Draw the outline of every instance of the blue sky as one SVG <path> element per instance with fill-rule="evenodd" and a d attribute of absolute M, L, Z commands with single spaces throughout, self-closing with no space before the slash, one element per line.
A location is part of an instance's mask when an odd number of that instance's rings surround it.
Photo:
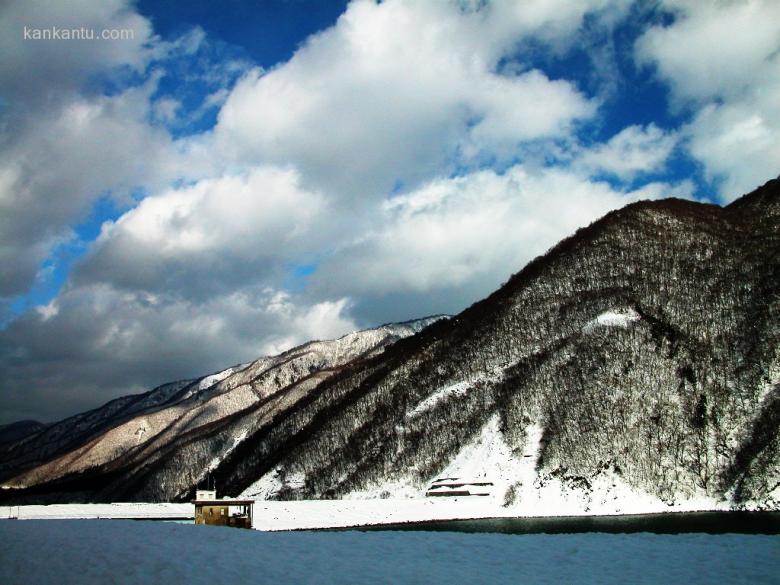
<path fill-rule="evenodd" d="M 177 0 L 145 0 L 138 3 L 137 10 L 151 20 L 157 33 L 166 37 L 173 37 L 185 33 L 193 27 L 200 27 L 211 37 L 239 48 L 256 64 L 268 68 L 288 60 L 303 41 L 310 35 L 332 26 L 348 4 L 343 1 L 272 0 L 266 1 L 229 0 L 217 3 L 206 0 L 196 0 L 185 4 Z"/>
<path fill-rule="evenodd" d="M 503 2 L 310 2 L 77 0 L 66 7 L 41 0 L 13 0 L 0 11 L 0 352 L 2 420 L 56 418 L 171 379 L 197 376 L 314 338 L 334 337 L 356 328 L 433 313 L 457 312 L 492 291 L 528 261 L 574 230 L 633 200 L 673 196 L 726 203 L 777 175 L 780 156 L 780 17 L 777 2 L 754 0 L 713 5 L 684 0 L 630 3 L 607 0 Z M 23 29 L 53 27 L 133 30 L 131 41 L 33 41 L 23 38 Z"/>

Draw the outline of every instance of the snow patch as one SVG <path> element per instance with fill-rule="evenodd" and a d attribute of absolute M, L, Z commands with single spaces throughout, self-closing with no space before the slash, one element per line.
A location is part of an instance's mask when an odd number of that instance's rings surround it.
<path fill-rule="evenodd" d="M 232 445 L 217 457 L 213 458 L 207 467 L 207 471 L 210 472 L 216 469 L 219 465 L 239 444 L 245 440 L 248 434 L 248 429 L 244 429 L 241 433 L 234 437 Z"/>
<path fill-rule="evenodd" d="M 595 482 L 589 495 L 572 492 L 566 485 L 550 482 L 538 493 L 538 497 L 515 506 L 503 506 L 499 498 L 464 496 L 403 499 L 405 498 L 280 501 L 258 501 L 255 505 L 253 528 L 268 531 L 347 527 L 445 520 L 491 518 L 517 518 L 638 514 L 729 510 L 728 503 L 707 498 L 695 498 L 670 506 L 654 497 L 631 488 L 610 474 L 604 474 L 603 478 Z"/>
<path fill-rule="evenodd" d="M 412 418 L 421 414 L 435 407 L 437 403 L 447 398 L 457 396 L 461 396 L 466 394 L 471 386 L 468 382 L 459 382 L 454 384 L 441 388 L 418 403 L 415 408 L 407 413 L 407 418 Z"/>
<path fill-rule="evenodd" d="M 281 467 L 268 472 L 242 492 L 239 497 L 260 500 L 268 500 L 273 498 L 284 488 L 297 489 L 303 487 L 305 480 L 305 473 L 301 472 L 297 472 L 285 474 Z"/>
<path fill-rule="evenodd" d="M 730 510 L 729 502 L 702 495 L 698 495 L 670 504 L 655 496 L 627 484 L 612 467 L 603 470 L 594 477 L 580 478 L 543 473 L 534 481 L 533 489 L 523 491 L 522 497 L 507 509 L 518 516 L 561 516 L 638 514 L 680 512 Z"/>
<path fill-rule="evenodd" d="M 492 486 L 483 486 L 493 497 L 503 500 L 505 492 L 516 479 L 521 468 L 521 461 L 514 456 L 500 429 L 500 418 L 498 414 L 494 414 L 483 427 L 475 439 L 461 450 L 442 472 L 430 480 L 430 484 L 441 478 L 455 478 L 459 482 L 478 483 L 492 482 Z"/>
<path fill-rule="evenodd" d="M 762 382 L 759 387 L 758 404 L 762 404 L 770 394 L 780 383 L 780 346 L 775 348 L 775 354 L 774 359 L 769 368 L 767 380 Z"/>
<path fill-rule="evenodd" d="M 242 499 L 251 498 L 258 500 L 269 500 L 274 496 L 282 489 L 283 485 L 278 471 L 274 470 L 267 473 L 244 490 L 238 497 Z"/>
<path fill-rule="evenodd" d="M 231 375 L 235 371 L 232 367 L 222 371 L 205 377 L 199 382 L 198 387 L 198 391 L 202 391 L 207 389 Z"/>
<path fill-rule="evenodd" d="M 583 333 L 591 333 L 600 328 L 604 328 L 617 327 L 625 329 L 632 323 L 639 320 L 641 317 L 633 308 L 625 308 L 607 311 L 599 315 L 584 325 L 582 329 Z"/>
<path fill-rule="evenodd" d="M 378 483 L 364 489 L 352 491 L 343 497 L 344 500 L 376 500 L 399 499 L 420 499 L 424 492 L 424 488 L 414 483 L 409 477 L 396 480 Z"/>
<path fill-rule="evenodd" d="M 326 501 L 258 502 L 257 523 L 255 527 L 264 530 L 278 530 L 300 528 L 320 528 L 451 519 L 611 515 L 730 510 L 729 502 L 698 494 L 671 504 L 626 483 L 614 467 L 606 467 L 594 476 L 586 478 L 569 476 L 557 470 L 536 470 L 544 427 L 536 422 L 525 428 L 526 439 L 522 450 L 512 450 L 500 429 L 500 417 L 494 414 L 475 437 L 456 455 L 442 472 L 431 478 L 425 487 L 444 492 L 468 489 L 472 495 L 452 495 L 448 497 L 424 497 L 425 491 L 408 480 L 398 480 L 377 484 L 368 489 L 351 493 L 342 500 Z M 469 483 L 491 485 L 457 488 L 452 486 Z"/>

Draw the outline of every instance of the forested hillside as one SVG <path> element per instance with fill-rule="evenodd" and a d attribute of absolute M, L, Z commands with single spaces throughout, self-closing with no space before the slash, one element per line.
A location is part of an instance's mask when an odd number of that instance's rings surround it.
<path fill-rule="evenodd" d="M 536 487 L 553 480 L 570 487 L 585 487 L 604 474 L 670 502 L 702 494 L 738 506 L 749 500 L 776 507 L 778 479 L 778 383 L 780 340 L 780 181 L 775 180 L 726 208 L 678 200 L 638 203 L 610 214 L 566 240 L 516 274 L 500 290 L 449 321 L 441 321 L 419 335 L 398 343 L 378 358 L 332 377 L 295 410 L 246 441 L 218 468 L 232 494 L 247 489 L 250 479 L 266 476 L 254 489 L 278 498 L 340 497 L 367 490 L 423 490 L 497 415 L 500 437 L 517 457 L 533 455 Z M 523 491 L 509 478 L 507 500 Z"/>
<path fill-rule="evenodd" d="M 71 466 L 57 476 L 51 459 L 16 476 L 5 499 L 182 500 L 190 497 L 197 483 L 210 474 L 224 494 L 283 499 L 358 497 L 422 497 L 437 477 L 467 474 L 482 478 L 508 506 L 519 506 L 554 488 L 560 497 L 578 493 L 584 511 L 595 494 L 646 494 L 670 504 L 697 498 L 735 508 L 777 508 L 780 497 L 780 180 L 775 180 L 727 207 L 671 199 L 633 204 L 609 214 L 565 240 L 515 274 L 499 290 L 453 318 L 417 322 L 412 331 L 383 335 L 355 351 L 320 353 L 299 349 L 231 374 L 202 392 L 226 407 L 215 417 L 202 398 L 177 401 L 179 410 L 147 441 L 80 468 Z M 25 463 L 25 444 L 39 444 L 57 429 L 56 424 L 8 449 L 8 456 Z M 50 453 L 64 457 L 57 441 Z"/>

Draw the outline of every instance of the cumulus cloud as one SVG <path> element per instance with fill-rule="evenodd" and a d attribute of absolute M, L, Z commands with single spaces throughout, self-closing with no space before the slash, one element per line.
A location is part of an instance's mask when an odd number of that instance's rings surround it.
<path fill-rule="evenodd" d="M 330 294 L 379 295 L 401 292 L 434 293 L 444 298 L 468 302 L 492 291 L 511 274 L 566 236 L 610 211 L 636 200 L 671 196 L 690 197 L 692 185 L 649 184 L 638 190 L 626 192 L 572 171 L 554 167 L 532 168 L 517 165 L 503 173 L 487 170 L 449 179 L 437 179 L 412 192 L 398 196 L 384 203 L 374 227 L 340 249 L 323 266 L 315 283 Z M 464 308 L 448 303 L 447 310 Z"/>
<path fill-rule="evenodd" d="M 110 96 L 82 91 L 94 78 L 111 75 L 123 68 L 136 72 L 142 71 L 148 61 L 152 32 L 149 22 L 129 8 L 126 1 L 110 0 L 106 2 L 83 0 L 72 3 L 50 3 L 24 0 L 3 4 L 0 22 L 0 88 L 0 297 L 21 294 L 32 284 L 40 266 L 55 246 L 72 238 L 71 226 L 87 217 L 95 200 L 108 193 L 127 202 L 131 190 L 140 185 L 156 189 L 164 179 L 173 177 L 178 155 L 166 131 L 148 124 L 149 104 L 160 74 L 152 75 L 145 83 Z M 35 41 L 24 38 L 24 29 L 53 27 L 64 28 L 124 29 L 133 32 L 130 40 L 98 42 L 65 40 Z"/>
<path fill-rule="evenodd" d="M 71 97 L 80 90 L 85 82 L 95 75 L 107 74 L 118 66 L 137 71 L 143 69 L 147 60 L 147 47 L 153 36 L 151 23 L 135 11 L 127 0 L 75 0 L 67 2 L 48 2 L 44 0 L 6 0 L 0 8 L 0 70 L 0 86 L 4 98 L 16 109 L 35 110 Z M 61 40 L 33 41 L 24 37 L 25 26 L 29 29 L 43 29 L 53 27 L 61 29 L 78 29 L 82 27 L 99 31 L 110 29 L 133 31 L 130 39 L 112 42 Z"/>
<path fill-rule="evenodd" d="M 575 10 L 563 10 L 554 2 L 478 4 L 476 8 L 450 3 L 401 2 L 354 2 L 333 27 L 309 39 L 290 61 L 271 71 L 252 70 L 236 87 L 220 112 L 215 137 L 220 150 L 247 164 L 263 160 L 297 165 L 306 180 L 353 201 L 385 195 L 397 182 L 413 185 L 480 156 L 503 156 L 521 141 L 566 136 L 572 124 L 593 114 L 596 106 L 569 81 L 549 79 L 543 72 L 522 67 L 516 71 L 499 72 L 499 61 L 516 49 L 522 40 L 533 37 L 563 39 L 580 25 L 584 13 L 600 2 L 578 3 Z"/>
<path fill-rule="evenodd" d="M 676 16 L 671 24 L 651 27 L 637 42 L 637 58 L 640 63 L 653 64 L 661 78 L 669 83 L 677 107 L 695 107 L 694 119 L 685 129 L 691 154 L 703 163 L 710 178 L 722 180 L 721 193 L 724 200 L 732 200 L 777 174 L 780 157 L 780 19 L 780 4 L 772 0 L 751 0 L 713 3 L 682 0 L 668 0 L 661 4 Z"/>
<path fill-rule="evenodd" d="M 262 166 L 245 173 L 202 180 L 190 186 L 169 190 L 145 199 L 115 222 L 105 223 L 92 250 L 82 262 L 76 275 L 75 283 L 101 282 L 127 289 L 151 292 L 172 291 L 191 297 L 203 297 L 263 281 L 324 241 L 329 231 L 327 202 L 321 193 L 302 189 L 298 173 L 294 169 Z"/>
<path fill-rule="evenodd" d="M 599 144 L 583 150 L 582 154 L 574 161 L 575 165 L 591 173 L 604 173 L 625 180 L 631 180 L 640 174 L 652 173 L 661 170 L 668 159 L 678 140 L 676 133 L 665 131 L 652 124 L 645 127 L 635 125 L 627 127 L 611 138 L 604 144 Z"/>
<path fill-rule="evenodd" d="M 149 21 L 137 13 L 129 0 L 80 0 L 70 3 L 54 3 L 38 0 L 10 1 L 0 9 L 0 153 L 0 299 L 23 293 L 33 284 L 41 266 L 57 246 L 76 237 L 71 228 L 87 219 L 96 201 L 109 196 L 121 209 L 134 205 L 140 193 L 159 191 L 174 180 L 199 178 L 214 168 L 201 140 L 174 140 L 166 126 L 173 123 L 181 110 L 178 100 L 160 94 L 160 81 L 166 74 L 165 68 L 178 59 L 198 60 L 191 74 L 203 76 L 211 63 L 200 53 L 208 47 L 202 30 L 194 29 L 165 42 L 154 35 Z M 128 40 L 25 40 L 24 29 L 68 28 L 132 32 Z M 220 75 L 238 75 L 233 62 L 219 65 L 233 73 Z"/>
<path fill-rule="evenodd" d="M 173 145 L 167 132 L 146 123 L 150 93 L 154 82 L 113 96 L 71 100 L 51 112 L 42 113 L 19 133 L 6 137 L 0 152 L 0 265 L 2 269 L 0 296 L 23 292 L 54 245 L 70 237 L 69 226 L 88 215 L 94 201 L 110 191 L 117 201 L 132 201 L 132 189 L 140 185 L 158 188 L 177 175 L 176 169 L 182 162 L 181 155 Z"/>
<path fill-rule="evenodd" d="M 157 295 L 117 290 L 107 285 L 98 284 L 66 290 L 48 307 L 26 314 L 0 333 L 0 367 L 4 374 L 3 392 L 0 396 L 0 410 L 6 420 L 34 417 L 48 419 L 93 407 L 99 402 L 121 395 L 145 390 L 164 381 L 198 376 L 267 354 L 283 350 L 312 338 L 329 338 L 356 328 L 346 313 L 347 299 L 308 304 L 286 292 L 259 287 L 246 287 L 239 291 L 210 298 L 202 302 L 194 302 L 172 295 Z"/>
<path fill-rule="evenodd" d="M 691 195 L 692 184 L 649 183 L 632 191 L 615 186 L 663 169 L 681 136 L 652 124 L 629 126 L 604 143 L 584 147 L 577 129 L 597 120 L 601 102 L 568 78 L 547 74 L 532 57 L 540 50 L 552 56 L 566 56 L 586 18 L 605 18 L 610 31 L 626 6 L 609 0 L 502 2 L 354 1 L 332 27 L 308 39 L 289 61 L 270 70 L 250 69 L 232 86 L 245 64 L 231 61 L 216 69 L 199 106 L 186 105 L 182 95 L 160 95 L 161 61 L 174 54 L 197 58 L 207 39 L 199 29 L 175 41 L 160 40 L 127 1 L 79 0 L 68 20 L 59 8 L 30 25 L 136 26 L 136 44 L 97 44 L 98 54 L 80 55 L 81 47 L 29 46 L 0 34 L 0 46 L 14 54 L 0 65 L 0 92 L 9 103 L 0 137 L 0 295 L 24 291 L 53 247 L 73 236 L 70 228 L 87 214 L 97 197 L 108 195 L 128 207 L 117 220 L 106 222 L 56 298 L 19 317 L 0 333 L 0 363 L 7 390 L 0 399 L 6 418 L 54 417 L 172 379 L 196 376 L 315 338 L 328 338 L 382 321 L 460 309 L 484 295 L 560 239 L 612 209 L 641 198 Z M 690 150 L 716 172 L 728 148 L 721 135 L 697 151 L 698 121 L 715 129 L 743 116 L 737 105 L 768 109 L 744 82 L 741 91 L 675 89 L 681 101 L 709 104 L 685 131 Z M 658 66 L 659 74 L 674 87 L 682 77 L 655 36 L 696 21 L 697 9 L 674 5 L 678 18 L 670 26 L 653 28 L 638 46 L 638 59 Z M 213 130 L 174 140 L 167 128 L 185 126 L 212 108 L 220 108 Z M 16 36 L 18 26 L 33 17 L 25 2 L 13 1 L 2 31 Z M 107 96 L 84 84 L 95 75 L 133 81 Z M 47 65 L 52 58 L 57 70 L 50 79 L 14 72 Z M 764 52 L 749 59 L 775 59 Z"/>
<path fill-rule="evenodd" d="M 704 163 L 710 177 L 722 179 L 720 191 L 724 201 L 731 201 L 752 190 L 780 173 L 780 81 L 780 61 L 778 61 L 778 71 L 774 79 L 757 81 L 757 86 L 738 99 L 709 104 L 700 111 L 686 130 L 691 154 Z"/>
<path fill-rule="evenodd" d="M 739 0 L 724 2 L 698 2 L 691 0 L 666 0 L 661 4 L 676 16 L 672 24 L 652 26 L 638 41 L 637 50 L 640 62 L 655 63 L 661 76 L 672 83 L 675 95 L 679 98 L 709 101 L 713 97 L 727 97 L 741 94 L 757 81 L 777 70 L 778 48 L 780 41 L 780 5 L 772 0 Z"/>

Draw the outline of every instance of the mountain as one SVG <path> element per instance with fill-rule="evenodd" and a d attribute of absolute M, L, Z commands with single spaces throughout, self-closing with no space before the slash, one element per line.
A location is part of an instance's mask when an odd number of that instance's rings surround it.
<path fill-rule="evenodd" d="M 167 485 L 167 489 L 185 493 L 196 484 L 257 425 L 286 409 L 347 363 L 367 359 L 398 339 L 414 334 L 443 315 L 351 333 L 333 341 L 313 341 L 272 357 L 262 357 L 249 364 L 235 366 L 205 377 L 165 384 L 147 393 L 118 398 L 97 409 L 63 420 L 15 442 L 0 445 L 1 460 L 0 469 L 4 474 L 5 496 L 24 494 L 30 501 L 89 500 L 99 497 L 102 489 L 108 494 L 125 490 L 129 481 L 141 481 L 155 466 L 190 464 L 185 473 Z"/>
<path fill-rule="evenodd" d="M 15 442 L 29 435 L 39 432 L 44 429 L 46 425 L 37 421 L 31 420 L 24 420 L 0 426 L 0 444 L 12 442 Z"/>
<path fill-rule="evenodd" d="M 292 413 L 248 439 L 216 470 L 228 492 L 279 498 L 308 498 L 422 494 L 442 477 L 485 478 L 502 490 L 509 505 L 539 501 L 545 491 L 553 498 L 578 498 L 585 509 L 593 499 L 644 493 L 669 503 L 700 498 L 733 506 L 777 507 L 780 317 L 780 181 L 775 180 L 726 208 L 678 200 L 637 203 L 610 214 L 567 239 L 514 275 L 500 290 L 461 313 L 391 347 L 380 357 L 333 377 Z"/>
<path fill-rule="evenodd" d="M 674 507 L 686 502 L 701 508 L 779 509 L 780 490 L 780 180 L 774 180 L 726 207 L 672 199 L 636 203 L 608 214 L 532 261 L 496 292 L 451 319 L 441 319 L 380 349 L 351 353 L 335 366 L 291 352 L 305 361 L 281 375 L 264 373 L 290 359 L 281 355 L 245 374 L 237 371 L 203 392 L 221 404 L 241 387 L 234 410 L 197 409 L 198 400 L 178 402 L 169 419 L 147 432 L 155 437 L 97 462 L 76 466 L 91 447 L 70 459 L 73 449 L 59 455 L 65 466 L 50 460 L 6 481 L 5 499 L 79 498 L 102 501 L 186 499 L 207 471 L 225 494 L 281 499 L 421 496 L 486 491 L 520 513 L 532 514 L 559 505 L 582 513 L 607 503 L 615 510 L 639 509 L 652 499 Z M 245 384 L 260 373 L 261 387 L 257 395 Z M 103 433 L 128 433 L 120 424 Z"/>

